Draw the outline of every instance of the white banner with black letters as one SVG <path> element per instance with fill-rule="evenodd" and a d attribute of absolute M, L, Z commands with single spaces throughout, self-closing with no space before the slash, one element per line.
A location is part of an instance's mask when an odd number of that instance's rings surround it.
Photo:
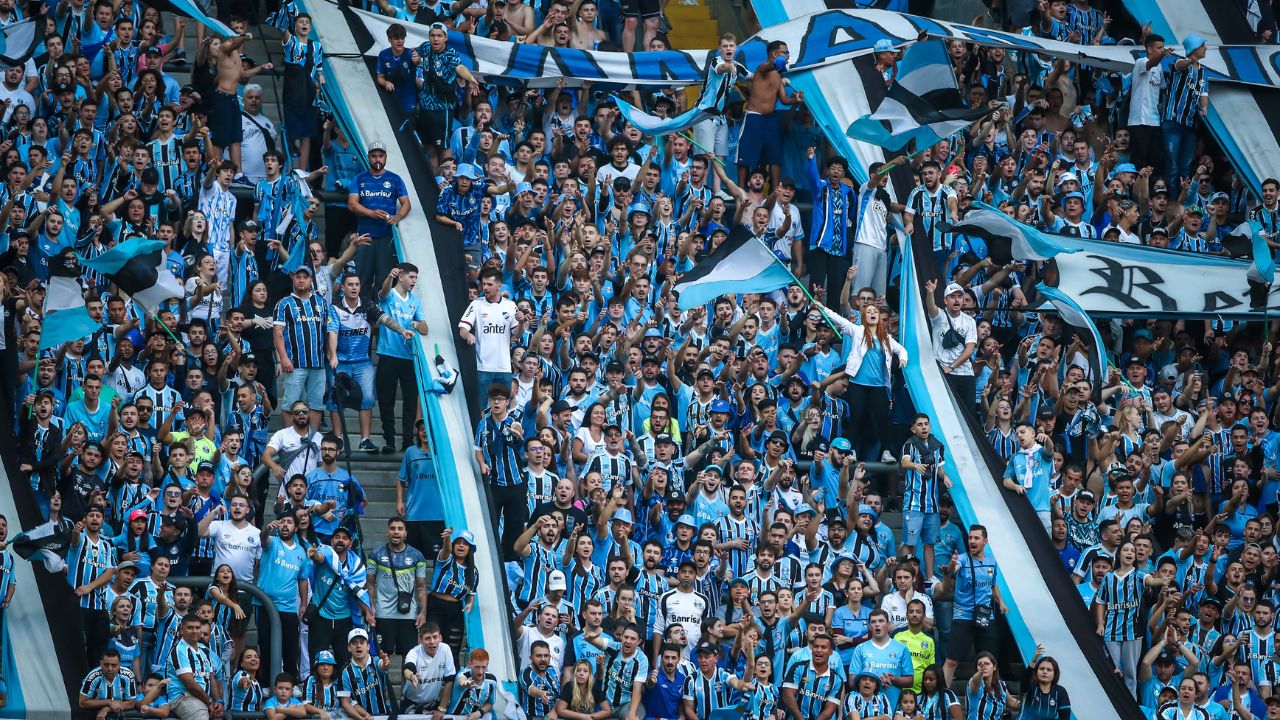
<path fill-rule="evenodd" d="M 1248 261 L 1116 243 L 1073 239 L 1063 244 L 1081 248 L 1080 252 L 1056 255 L 1057 277 L 1056 288 L 1074 298 L 1087 313 L 1100 316 L 1260 317 L 1262 313 L 1251 309 L 1247 274 L 1251 265 Z M 1280 309 L 1280 285 L 1270 291 L 1267 312 L 1275 315 Z"/>

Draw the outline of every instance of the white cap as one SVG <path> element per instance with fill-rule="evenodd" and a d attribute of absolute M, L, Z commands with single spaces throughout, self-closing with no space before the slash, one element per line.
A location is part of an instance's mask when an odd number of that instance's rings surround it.
<path fill-rule="evenodd" d="M 357 627 L 348 632 L 348 643 L 357 638 L 361 638 L 368 641 L 369 637 L 368 632 L 363 628 L 359 628 Z"/>
<path fill-rule="evenodd" d="M 947 285 L 944 292 L 944 296 L 948 296 L 957 293 L 964 293 L 964 288 L 960 285 L 954 282 Z"/>
<path fill-rule="evenodd" d="M 567 583 L 565 575 L 562 571 L 557 570 L 550 573 L 547 580 L 546 587 L 546 591 L 554 591 L 558 590 L 562 591 L 567 589 Z"/>

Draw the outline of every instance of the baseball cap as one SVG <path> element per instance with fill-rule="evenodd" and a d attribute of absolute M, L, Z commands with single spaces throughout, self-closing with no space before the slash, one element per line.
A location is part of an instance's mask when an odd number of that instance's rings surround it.
<path fill-rule="evenodd" d="M 1161 226 L 1154 226 L 1149 232 L 1149 236 L 1153 236 L 1158 234 L 1163 236 L 1168 237 L 1168 233 L 1167 229 Z"/>
<path fill-rule="evenodd" d="M 556 570 L 550 573 L 547 578 L 546 587 L 547 591 L 562 591 L 567 589 L 566 577 L 562 571 Z"/>
<path fill-rule="evenodd" d="M 573 405 L 562 399 L 554 401 L 549 411 L 554 415 L 564 411 L 573 409 Z"/>
<path fill-rule="evenodd" d="M 1212 194 L 1209 199 L 1210 203 L 1216 202 L 1220 200 L 1223 201 L 1229 201 L 1229 197 L 1227 193 L 1219 191 Z"/>
<path fill-rule="evenodd" d="M 1079 500 L 1090 502 L 1096 502 L 1096 498 L 1092 492 L 1088 490 L 1082 490 L 1076 494 L 1075 498 Z"/>
<path fill-rule="evenodd" d="M 1190 54 L 1206 44 L 1205 39 L 1199 35 L 1194 33 L 1190 33 L 1183 40 L 1183 49 L 1186 54 Z"/>
<path fill-rule="evenodd" d="M 634 519 L 630 511 L 626 508 L 618 508 L 614 513 L 611 519 L 611 522 L 620 522 L 629 524 L 633 524 Z"/>
<path fill-rule="evenodd" d="M 816 512 L 812 506 L 806 503 L 800 503 L 795 507 L 794 515 L 797 516 L 804 514 L 809 514 L 816 515 Z"/>
<path fill-rule="evenodd" d="M 354 537 L 352 532 L 350 528 L 341 524 L 333 529 L 332 535 L 335 536 L 340 532 L 346 535 L 350 538 Z"/>
<path fill-rule="evenodd" d="M 692 515 L 686 513 L 679 516 L 676 525 L 685 525 L 697 529 L 697 524 Z"/>
<path fill-rule="evenodd" d="M 871 515 L 874 519 L 878 519 L 878 514 L 873 507 L 867 504 L 859 504 L 858 515 Z"/>
<path fill-rule="evenodd" d="M 132 522 L 139 519 L 146 519 L 148 514 L 146 510 L 138 508 L 130 512 L 128 517 L 128 521 Z"/>
<path fill-rule="evenodd" d="M 1134 339 L 1144 339 L 1150 341 L 1154 341 L 1154 336 L 1150 329 L 1146 328 L 1141 328 L 1134 332 Z"/>
<path fill-rule="evenodd" d="M 892 40 L 885 38 L 876 41 L 873 47 L 873 51 L 876 53 L 891 52 L 896 52 L 896 48 L 895 48 Z"/>
<path fill-rule="evenodd" d="M 707 654 L 711 654 L 718 655 L 720 651 L 719 645 L 716 642 L 706 641 L 699 644 L 696 651 L 698 655 Z"/>
<path fill-rule="evenodd" d="M 1079 181 L 1077 175 L 1071 172 L 1064 172 L 1057 178 L 1056 184 L 1059 185 L 1067 181 Z"/>
<path fill-rule="evenodd" d="M 461 541 L 465 542 L 473 548 L 476 548 L 475 536 L 470 531 L 464 530 L 453 532 L 451 539 L 451 544 Z"/>
<path fill-rule="evenodd" d="M 947 285 L 944 292 L 944 296 L 948 296 L 957 293 L 963 293 L 964 291 L 963 287 L 957 283 L 954 282 Z"/>
<path fill-rule="evenodd" d="M 238 229 L 241 231 L 259 231 L 260 228 L 258 223 L 252 219 L 242 221 L 238 225 Z"/>
<path fill-rule="evenodd" d="M 517 185 L 515 194 L 518 195 L 528 192 L 529 193 L 535 192 L 531 183 L 526 182 L 522 182 Z"/>
<path fill-rule="evenodd" d="M 375 152 L 381 152 L 386 153 L 387 151 L 386 145 L 381 141 L 372 141 L 367 148 L 367 154 L 371 154 Z"/>
<path fill-rule="evenodd" d="M 779 441 L 789 445 L 789 440 L 786 432 L 779 430 L 774 430 L 768 438 L 768 441 Z"/>
<path fill-rule="evenodd" d="M 1083 194 L 1077 191 L 1073 191 L 1066 194 L 1063 198 L 1064 205 L 1066 201 L 1074 199 L 1085 203 L 1085 198 Z"/>
<path fill-rule="evenodd" d="M 242 365 L 247 364 L 257 364 L 257 360 L 255 355 L 251 353 L 248 353 L 241 356 L 239 363 Z"/>
<path fill-rule="evenodd" d="M 314 275 L 314 274 L 310 266 L 303 264 L 293 271 L 294 275 L 301 273 L 305 273 L 309 275 Z"/>
<path fill-rule="evenodd" d="M 347 641 L 349 643 L 357 639 L 363 639 L 368 642 L 369 638 L 369 633 L 363 628 L 354 628 L 347 634 Z"/>
<path fill-rule="evenodd" d="M 710 404 L 710 413 L 718 413 L 731 414 L 732 412 L 730 404 L 725 399 L 716 399 Z"/>
<path fill-rule="evenodd" d="M 1166 650 L 1160 652 L 1155 659 L 1155 664 L 1172 664 L 1176 662 L 1174 655 Z"/>
<path fill-rule="evenodd" d="M 1116 166 L 1112 172 L 1112 176 L 1124 173 L 1131 173 L 1136 174 L 1138 169 L 1131 163 L 1121 163 Z"/>
<path fill-rule="evenodd" d="M 313 664 L 317 666 L 327 664 L 327 665 L 336 666 L 336 661 L 333 653 L 327 650 L 323 650 L 316 654 L 315 659 Z"/>
<path fill-rule="evenodd" d="M 205 461 L 199 463 L 197 468 L 197 472 L 214 472 L 214 468 L 211 462 Z"/>
<path fill-rule="evenodd" d="M 127 569 L 138 570 L 138 564 L 131 560 L 127 560 L 116 564 L 116 570 L 119 571 L 125 570 Z"/>
<path fill-rule="evenodd" d="M 844 452 L 852 452 L 852 447 L 850 442 L 847 438 L 841 437 L 837 437 L 830 442 L 830 448 L 833 450 L 838 450 Z"/>
<path fill-rule="evenodd" d="M 1127 367 L 1131 365 L 1141 365 L 1145 366 L 1145 361 L 1139 356 L 1135 354 L 1132 354 L 1125 356 L 1123 365 Z"/>
<path fill-rule="evenodd" d="M 656 435 L 654 440 L 655 444 L 675 444 L 675 441 L 669 433 L 660 433 Z"/>
<path fill-rule="evenodd" d="M 810 442 L 809 449 L 812 452 L 821 452 L 825 453 L 829 451 L 830 447 L 828 442 L 824 439 L 820 437 L 816 437 Z"/>

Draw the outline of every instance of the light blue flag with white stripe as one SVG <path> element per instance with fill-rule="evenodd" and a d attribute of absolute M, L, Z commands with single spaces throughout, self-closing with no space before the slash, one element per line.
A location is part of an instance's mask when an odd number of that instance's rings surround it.
<path fill-rule="evenodd" d="M 1041 298 L 1057 312 L 1064 322 L 1089 336 L 1092 347 L 1089 353 L 1090 377 L 1094 395 L 1094 402 L 1100 402 L 1102 384 L 1106 378 L 1107 361 L 1104 352 L 1105 345 L 1097 326 L 1079 304 L 1070 296 L 1053 287 L 1040 283 L 1035 287 Z"/>
<path fill-rule="evenodd" d="M 996 208 L 976 200 L 970 209 L 959 222 L 952 224 L 944 223 L 939 226 L 943 231 L 957 233 L 981 239 L 986 242 L 991 258 L 998 263 L 1013 260 L 1047 260 L 1059 254 L 1079 252 L 1079 249 L 1066 246 L 1053 235 L 1044 233 L 1033 227 L 1019 222 Z"/>
<path fill-rule="evenodd" d="M 706 75 L 698 102 L 694 107 L 674 117 L 664 118 L 646 112 L 615 96 L 619 111 L 627 122 L 633 125 L 645 136 L 659 136 L 680 132 L 709 119 L 719 116 L 724 112 L 729 93 L 737 77 L 745 76 L 745 69 L 738 66 L 738 72 L 718 73 L 715 68 L 722 62 L 719 55 L 713 51 L 708 60 Z M 703 149 L 709 152 L 715 149 Z"/>
<path fill-rule="evenodd" d="M 737 226 L 722 244 L 681 277 L 672 287 L 678 297 L 678 306 L 682 311 L 705 305 L 726 294 L 766 293 L 786 287 L 797 281 L 793 274 L 764 243 L 752 235 L 743 226 Z"/>

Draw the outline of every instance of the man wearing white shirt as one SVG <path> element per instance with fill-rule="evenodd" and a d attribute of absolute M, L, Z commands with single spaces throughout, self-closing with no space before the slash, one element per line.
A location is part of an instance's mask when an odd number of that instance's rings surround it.
<path fill-rule="evenodd" d="M 260 530 L 246 519 L 251 509 L 248 498 L 239 495 L 229 501 L 230 510 L 225 512 L 221 504 L 204 515 L 199 524 L 199 536 L 213 538 L 214 568 L 227 564 L 237 580 L 250 581 L 254 579 L 253 569 L 255 563 L 262 553 Z M 229 511 L 229 519 L 213 519 L 220 516 Z"/>
<path fill-rule="evenodd" d="M 3 80 L 0 84 L 0 102 L 5 102 L 3 122 L 8 123 L 14 109 L 19 105 L 24 105 L 31 111 L 34 118 L 36 111 L 36 105 L 33 96 L 23 87 L 24 70 L 21 66 L 8 68 L 4 73 Z"/>
<path fill-rule="evenodd" d="M 801 244 L 804 240 L 804 233 L 801 216 L 798 208 L 793 202 L 795 191 L 794 179 L 783 178 L 778 185 L 777 200 L 771 211 L 767 230 L 775 233 L 781 228 L 787 215 L 791 218 L 790 229 L 783 235 L 777 237 L 773 250 L 784 260 L 790 262 L 803 252 Z"/>
<path fill-rule="evenodd" d="M 953 390 L 957 399 L 961 400 L 966 409 L 972 411 L 976 402 L 975 376 L 971 360 L 977 344 L 977 329 L 975 320 L 963 311 L 964 288 L 956 283 L 949 283 L 944 292 L 944 309 L 938 308 L 933 297 L 937 284 L 934 279 L 926 283 L 926 312 L 931 321 L 935 357 Z"/>
<path fill-rule="evenodd" d="M 279 134 L 273 122 L 261 112 L 263 97 L 262 87 L 256 84 L 248 84 L 245 89 L 243 100 L 244 109 L 241 114 L 243 137 L 241 145 L 241 172 L 245 179 L 252 183 L 266 178 L 266 172 L 262 155 L 270 149 L 279 148 Z"/>
<path fill-rule="evenodd" d="M 1144 41 L 1147 56 L 1136 61 L 1132 70 L 1130 106 L 1127 125 L 1130 135 L 1130 160 L 1137 169 L 1149 166 L 1162 169 L 1163 141 L 1159 105 L 1163 79 L 1162 61 L 1173 54 L 1172 48 L 1166 48 L 1164 38 L 1157 34 L 1149 34 Z"/>
<path fill-rule="evenodd" d="M 457 671 L 454 662 L 452 650 L 443 642 L 440 627 L 435 622 L 426 622 L 418 629 L 419 644 L 410 650 L 403 659 L 403 677 L 402 690 L 403 698 L 409 706 L 404 709 L 409 712 L 427 714 L 434 710 L 444 711 L 452 695 L 453 678 Z"/>

